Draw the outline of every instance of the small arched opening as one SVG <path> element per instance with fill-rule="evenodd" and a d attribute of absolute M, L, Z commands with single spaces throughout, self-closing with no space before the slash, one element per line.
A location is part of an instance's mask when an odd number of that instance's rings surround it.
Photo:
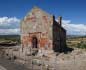
<path fill-rule="evenodd" d="M 32 48 L 38 48 L 38 40 L 36 36 L 33 36 L 32 39 Z"/>

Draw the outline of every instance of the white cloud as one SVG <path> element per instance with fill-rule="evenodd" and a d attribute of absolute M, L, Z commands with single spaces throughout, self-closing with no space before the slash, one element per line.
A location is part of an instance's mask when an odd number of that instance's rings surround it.
<path fill-rule="evenodd" d="M 68 20 L 63 20 L 62 22 L 62 26 L 66 29 L 68 34 L 77 35 L 86 35 L 86 25 L 84 24 L 74 24 L 70 22 L 72 21 Z"/>
<path fill-rule="evenodd" d="M 67 34 L 76 35 L 86 35 L 86 25 L 84 24 L 75 24 L 71 23 L 71 20 L 62 20 L 62 26 L 67 30 Z M 57 19 L 56 21 L 58 21 Z"/>
<path fill-rule="evenodd" d="M 0 17 L 0 35 L 3 34 L 19 34 L 20 32 L 20 27 L 19 29 L 20 24 L 19 23 L 20 21 L 21 20 L 15 17 Z M 67 30 L 67 34 L 78 35 L 86 35 L 86 25 L 84 24 L 75 24 L 71 23 L 71 20 L 62 20 L 62 26 Z M 58 20 L 57 19 L 57 21 L 58 21 Z"/>
<path fill-rule="evenodd" d="M 8 26 L 12 24 L 19 23 L 20 20 L 18 18 L 14 17 L 8 18 L 10 17 L 0 17 L 0 26 Z"/>
<path fill-rule="evenodd" d="M 0 17 L 0 35 L 7 34 L 19 34 L 20 32 L 19 25 L 20 19 L 19 19 L 15 17 Z"/>
<path fill-rule="evenodd" d="M 9 34 L 11 35 L 16 34 L 20 34 L 20 29 L 0 29 L 0 35 L 8 35 L 6 34 L 10 35 Z"/>
<path fill-rule="evenodd" d="M 71 20 L 62 20 L 62 23 L 71 23 Z"/>

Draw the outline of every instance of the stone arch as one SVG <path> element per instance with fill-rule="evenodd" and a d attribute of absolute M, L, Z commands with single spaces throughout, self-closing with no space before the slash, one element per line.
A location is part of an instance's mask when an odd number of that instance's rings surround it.
<path fill-rule="evenodd" d="M 32 48 L 38 48 L 38 38 L 36 36 L 32 36 L 32 42 L 31 40 L 32 46 Z"/>

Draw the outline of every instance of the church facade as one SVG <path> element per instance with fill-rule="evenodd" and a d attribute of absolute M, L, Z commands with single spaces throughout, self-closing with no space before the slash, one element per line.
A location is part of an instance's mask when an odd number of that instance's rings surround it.
<path fill-rule="evenodd" d="M 55 16 L 49 14 L 39 8 L 35 7 L 28 13 L 27 14 L 23 19 L 22 21 L 21 19 L 21 28 L 20 26 L 21 30 L 21 42 L 23 49 L 24 47 L 28 47 L 28 46 L 32 48 L 38 48 L 38 49 L 42 48 L 46 50 L 52 50 L 56 52 L 61 51 L 63 51 L 65 46 L 66 46 L 66 31 L 62 26 L 62 17 L 59 17 L 58 19 L 58 23 L 55 19 Z"/>

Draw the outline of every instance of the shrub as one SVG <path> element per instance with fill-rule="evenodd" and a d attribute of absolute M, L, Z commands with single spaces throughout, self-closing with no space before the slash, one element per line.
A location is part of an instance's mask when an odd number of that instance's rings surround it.
<path fill-rule="evenodd" d="M 86 44 L 81 42 L 82 43 L 78 43 L 77 45 L 77 49 L 78 48 L 86 49 Z"/>

